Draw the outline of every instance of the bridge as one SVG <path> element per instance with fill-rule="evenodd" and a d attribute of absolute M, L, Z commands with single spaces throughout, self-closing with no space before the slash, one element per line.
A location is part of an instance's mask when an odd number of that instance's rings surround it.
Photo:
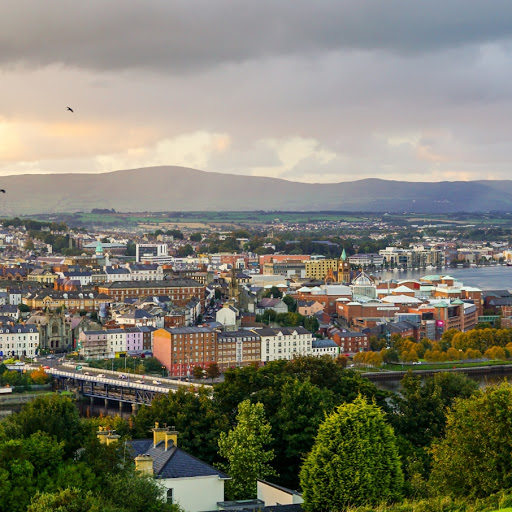
<path fill-rule="evenodd" d="M 76 365 L 62 364 L 45 370 L 48 374 L 52 375 L 60 387 L 65 389 L 74 388 L 78 397 L 89 397 L 92 404 L 95 399 L 103 399 L 106 407 L 109 401 L 118 402 L 121 409 L 123 403 L 130 404 L 135 412 L 140 404 L 150 405 L 156 396 L 174 392 L 182 386 L 189 390 L 192 386 L 196 392 L 199 386 L 203 388 L 212 389 L 212 386 L 203 384 L 197 385 L 172 379 L 161 378 L 145 375 L 141 375 L 111 371 Z"/>

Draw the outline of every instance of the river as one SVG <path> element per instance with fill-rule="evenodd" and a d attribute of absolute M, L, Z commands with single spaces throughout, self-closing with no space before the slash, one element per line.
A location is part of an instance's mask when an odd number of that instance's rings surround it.
<path fill-rule="evenodd" d="M 376 272 L 372 275 L 384 281 L 391 280 L 418 279 L 426 275 L 448 275 L 453 277 L 465 285 L 477 287 L 483 290 L 502 289 L 512 289 L 512 267 L 508 267 L 503 265 L 497 265 L 493 266 L 486 266 L 463 268 L 445 268 L 396 271 L 384 271 Z"/>

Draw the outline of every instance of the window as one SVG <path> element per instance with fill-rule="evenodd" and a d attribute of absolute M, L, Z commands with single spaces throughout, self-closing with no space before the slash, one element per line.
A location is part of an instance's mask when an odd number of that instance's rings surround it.
<path fill-rule="evenodd" d="M 166 494 L 167 503 L 173 504 L 173 489 L 171 488 L 167 490 L 167 496 Z"/>

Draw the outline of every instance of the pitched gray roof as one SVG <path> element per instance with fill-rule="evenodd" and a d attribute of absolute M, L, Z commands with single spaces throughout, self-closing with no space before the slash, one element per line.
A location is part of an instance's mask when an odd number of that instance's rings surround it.
<path fill-rule="evenodd" d="M 153 439 L 135 440 L 130 441 L 131 446 L 135 456 L 143 454 L 149 454 L 153 459 L 154 474 L 161 478 L 189 478 L 201 476 L 217 476 L 221 479 L 229 479 L 227 475 L 206 463 L 201 461 L 177 447 L 173 446 L 166 451 L 164 442 L 163 441 L 154 446 L 153 447 Z"/>

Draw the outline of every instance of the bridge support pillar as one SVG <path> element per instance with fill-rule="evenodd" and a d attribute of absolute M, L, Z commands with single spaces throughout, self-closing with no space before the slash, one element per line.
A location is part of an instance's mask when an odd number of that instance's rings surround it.
<path fill-rule="evenodd" d="M 138 411 L 139 407 L 139 404 L 133 403 L 132 406 L 132 411 L 134 414 Z"/>
<path fill-rule="evenodd" d="M 108 406 L 108 398 L 105 398 L 104 401 L 105 408 L 109 407 Z"/>
<path fill-rule="evenodd" d="M 121 400 L 119 403 L 119 409 L 121 412 L 123 407 L 123 403 Z"/>
<path fill-rule="evenodd" d="M 92 396 L 90 396 L 90 403 L 91 405 L 94 404 L 94 397 Z"/>

